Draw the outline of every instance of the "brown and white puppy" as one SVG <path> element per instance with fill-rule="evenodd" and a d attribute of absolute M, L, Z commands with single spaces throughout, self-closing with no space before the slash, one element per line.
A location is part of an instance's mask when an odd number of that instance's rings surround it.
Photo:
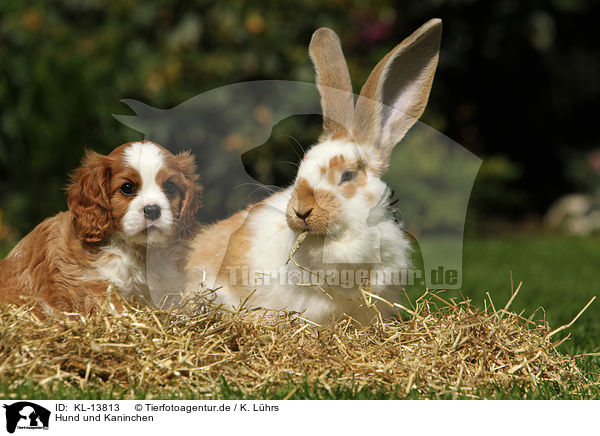
<path fill-rule="evenodd" d="M 125 143 L 106 156 L 88 150 L 81 166 L 73 173 L 72 182 L 67 189 L 69 210 L 44 221 L 18 243 L 0 264 L 0 302 L 20 303 L 32 300 L 59 310 L 89 313 L 106 299 L 108 285 L 112 284 L 125 298 L 135 297 L 147 302 L 160 303 L 165 296 L 183 290 L 184 269 L 188 253 L 188 242 L 197 228 L 195 213 L 198 209 L 200 188 L 197 184 L 196 168 L 193 156 L 188 153 L 174 155 L 152 141 Z"/>

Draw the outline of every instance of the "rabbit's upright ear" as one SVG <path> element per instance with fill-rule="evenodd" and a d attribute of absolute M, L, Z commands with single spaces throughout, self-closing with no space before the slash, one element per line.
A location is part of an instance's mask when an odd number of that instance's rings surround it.
<path fill-rule="evenodd" d="M 309 53 L 316 70 L 316 81 L 321 97 L 321 104 L 323 115 L 323 131 L 319 140 L 322 141 L 333 138 L 350 137 L 349 133 L 352 123 L 354 108 L 354 100 L 349 72 L 339 39 L 333 30 L 326 28 L 320 28 L 313 34 L 309 48 Z"/>
<path fill-rule="evenodd" d="M 352 130 L 353 138 L 358 144 L 368 144 L 377 147 L 382 173 L 388 165 L 392 150 L 422 114 L 426 106 L 438 60 L 442 27 L 441 19 L 432 19 L 422 26 L 385 56 L 375 67 L 362 89 L 356 105 Z"/>

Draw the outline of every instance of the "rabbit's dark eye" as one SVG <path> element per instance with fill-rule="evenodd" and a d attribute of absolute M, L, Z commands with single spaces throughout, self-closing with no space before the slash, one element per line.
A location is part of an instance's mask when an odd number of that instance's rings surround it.
<path fill-rule="evenodd" d="M 340 184 L 341 183 L 346 182 L 353 180 L 355 175 L 355 172 L 351 171 L 344 171 L 341 176 Z"/>
<path fill-rule="evenodd" d="M 121 185 L 120 190 L 124 195 L 133 195 L 135 192 L 135 188 L 134 184 L 128 182 Z"/>
<path fill-rule="evenodd" d="M 163 189 L 166 194 L 172 194 L 176 191 L 176 187 L 175 183 L 171 182 L 172 181 L 168 181 L 163 184 Z"/>

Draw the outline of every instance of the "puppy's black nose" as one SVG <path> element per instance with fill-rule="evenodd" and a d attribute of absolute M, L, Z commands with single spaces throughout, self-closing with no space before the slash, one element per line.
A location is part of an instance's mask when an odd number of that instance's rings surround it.
<path fill-rule="evenodd" d="M 303 212 L 298 212 L 300 211 L 295 210 L 297 217 L 303 220 L 306 220 L 310 215 L 313 210 L 312 208 L 307 211 Z"/>
<path fill-rule="evenodd" d="M 158 219 L 161 215 L 161 210 L 160 206 L 154 204 L 152 205 L 148 205 L 143 208 L 144 216 L 150 220 L 154 220 Z"/>

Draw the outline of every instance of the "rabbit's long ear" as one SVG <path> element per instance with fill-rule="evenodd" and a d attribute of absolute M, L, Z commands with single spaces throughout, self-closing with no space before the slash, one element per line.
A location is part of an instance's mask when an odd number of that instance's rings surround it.
<path fill-rule="evenodd" d="M 441 19 L 432 19 L 422 26 L 385 56 L 375 67 L 362 89 L 355 110 L 352 132 L 354 140 L 359 144 L 369 144 L 378 148 L 382 172 L 389 162 L 392 150 L 422 114 L 427 102 L 438 60 L 442 28 Z"/>
<path fill-rule="evenodd" d="M 354 108 L 354 101 L 350 77 L 339 39 L 333 30 L 326 28 L 320 28 L 313 34 L 309 48 L 309 53 L 316 70 L 316 81 L 321 97 L 321 104 L 323 115 L 323 131 L 319 141 L 334 137 L 349 137 L 349 133 L 352 123 Z"/>

